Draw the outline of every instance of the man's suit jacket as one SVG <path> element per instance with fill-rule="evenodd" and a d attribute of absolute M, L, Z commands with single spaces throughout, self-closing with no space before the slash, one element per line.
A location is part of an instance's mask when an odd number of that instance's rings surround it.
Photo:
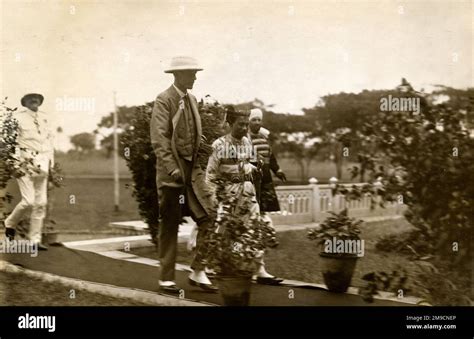
<path fill-rule="evenodd" d="M 176 128 L 180 120 L 184 118 L 184 103 L 174 86 L 170 86 L 168 89 L 158 95 L 154 104 L 150 125 L 150 133 L 151 143 L 157 160 L 156 165 L 156 178 L 157 188 L 164 186 L 179 187 L 183 186 L 183 182 L 176 182 L 170 175 L 175 169 L 179 169 L 184 181 L 184 160 L 178 156 L 176 145 Z M 193 190 L 202 207 L 210 214 L 213 208 L 211 200 L 211 195 L 205 183 L 205 175 L 203 171 L 196 160 L 201 141 L 202 131 L 201 122 L 196 99 L 191 93 L 188 93 L 191 108 L 194 118 L 196 129 L 196 137 L 193 158 L 193 168 L 191 177 Z"/>

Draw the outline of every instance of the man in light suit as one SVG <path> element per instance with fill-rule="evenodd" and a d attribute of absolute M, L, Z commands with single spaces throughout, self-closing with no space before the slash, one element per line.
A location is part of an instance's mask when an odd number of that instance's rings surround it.
<path fill-rule="evenodd" d="M 189 283 L 209 292 L 216 292 L 217 288 L 212 284 L 206 275 L 204 259 L 200 247 L 206 231 L 210 226 L 213 207 L 210 193 L 204 182 L 205 176 L 196 159 L 201 142 L 202 134 L 201 123 L 196 99 L 188 90 L 193 88 L 197 72 L 202 70 L 195 59 L 188 57 L 176 57 L 172 59 L 170 67 L 164 72 L 174 74 L 174 83 L 166 90 L 158 95 L 155 101 L 150 124 L 150 131 L 151 143 L 157 158 L 156 166 L 160 219 L 158 241 L 160 268 L 159 286 L 161 291 L 172 293 L 179 293 L 180 289 L 175 282 L 175 270 L 178 228 L 184 216 L 191 216 L 198 225 L 197 253 L 191 266 L 194 271 L 189 277 Z"/>
<path fill-rule="evenodd" d="M 15 113 L 15 118 L 18 122 L 19 131 L 18 138 L 18 152 L 21 159 L 33 158 L 33 163 L 35 170 L 16 179 L 21 193 L 21 200 L 16 206 L 12 212 L 4 222 L 6 229 L 6 237 L 11 240 L 14 240 L 17 225 L 26 215 L 30 214 L 30 228 L 27 236 L 32 245 L 38 246 L 39 250 L 47 250 L 47 248 L 42 242 L 42 235 L 43 223 L 46 213 L 48 176 L 50 168 L 54 166 L 54 134 L 51 128 L 50 119 L 48 115 L 38 109 L 42 104 L 44 99 L 43 95 L 35 93 L 31 93 L 24 96 L 21 100 L 21 104 L 24 108 Z"/>

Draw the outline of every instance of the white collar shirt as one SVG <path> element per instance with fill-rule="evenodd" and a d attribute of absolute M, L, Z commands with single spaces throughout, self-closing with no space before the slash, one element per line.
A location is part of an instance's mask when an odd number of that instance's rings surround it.
<path fill-rule="evenodd" d="M 182 98 L 186 96 L 188 94 L 182 91 L 174 84 L 173 85 L 173 86 L 176 90 L 180 96 L 180 98 Z"/>
<path fill-rule="evenodd" d="M 49 161 L 53 166 L 54 158 L 54 136 L 48 116 L 45 112 L 39 111 L 35 112 L 27 108 L 25 108 L 14 114 L 14 118 L 18 121 L 19 126 L 18 143 L 19 147 L 23 149 L 19 153 L 28 157 L 32 157 L 35 164 L 40 167 L 40 169 L 47 172 Z M 32 153 L 37 155 L 31 155 Z"/>

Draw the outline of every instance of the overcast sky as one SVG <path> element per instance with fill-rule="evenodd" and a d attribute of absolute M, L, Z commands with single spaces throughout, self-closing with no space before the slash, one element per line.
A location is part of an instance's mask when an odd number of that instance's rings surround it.
<path fill-rule="evenodd" d="M 68 147 L 68 136 L 83 131 L 92 131 L 101 117 L 113 109 L 113 91 L 117 91 L 117 104 L 122 105 L 136 105 L 151 101 L 172 83 L 172 76 L 162 72 L 173 55 L 188 55 L 196 57 L 206 70 L 199 72 L 193 93 L 199 98 L 208 93 L 219 101 L 237 103 L 258 98 L 269 104 L 275 104 L 275 111 L 297 113 L 304 107 L 313 107 L 322 95 L 343 91 L 358 92 L 364 89 L 394 88 L 404 76 L 418 89 L 435 83 L 462 88 L 473 86 L 472 62 L 473 34 L 473 14 L 471 2 L 438 1 L 416 2 L 385 1 L 381 2 L 363 1 L 329 2 L 301 1 L 56 1 L 1 1 L 1 95 L 9 97 L 7 103 L 15 108 L 24 92 L 39 92 L 45 95 L 43 110 L 52 113 L 65 132 L 59 139 L 59 148 Z M 83 109 L 60 110 L 56 104 L 65 98 L 84 99 L 95 104 L 94 113 Z"/>

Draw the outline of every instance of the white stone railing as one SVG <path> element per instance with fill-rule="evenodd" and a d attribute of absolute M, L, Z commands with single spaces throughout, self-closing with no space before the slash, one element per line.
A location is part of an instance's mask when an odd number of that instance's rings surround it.
<path fill-rule="evenodd" d="M 337 212 L 342 210 L 347 207 L 349 215 L 356 218 L 375 216 L 386 216 L 401 215 L 405 207 L 403 204 L 395 203 L 386 203 L 384 208 L 377 206 L 371 210 L 370 205 L 370 196 L 368 195 L 359 200 L 346 201 L 344 196 L 340 194 L 332 196 L 332 187 L 337 182 L 337 178 L 331 178 L 331 184 L 317 184 L 316 178 L 311 178 L 308 185 L 282 186 L 276 187 L 276 192 L 280 205 L 281 212 L 274 212 L 270 213 L 274 224 L 298 224 L 316 222 L 321 221 L 329 215 L 329 211 Z M 350 189 L 354 184 L 341 184 Z M 356 186 L 361 186 L 364 184 L 355 184 Z"/>

